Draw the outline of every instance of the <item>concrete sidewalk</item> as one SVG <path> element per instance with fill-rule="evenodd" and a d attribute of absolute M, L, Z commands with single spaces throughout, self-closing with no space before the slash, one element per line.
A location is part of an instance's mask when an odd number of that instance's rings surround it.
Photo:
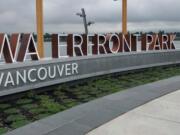
<path fill-rule="evenodd" d="M 119 117 L 100 127 L 87 134 L 88 135 L 180 135 L 180 90 L 178 91 L 170 94 L 157 99 L 151 102 L 137 108 Z"/>

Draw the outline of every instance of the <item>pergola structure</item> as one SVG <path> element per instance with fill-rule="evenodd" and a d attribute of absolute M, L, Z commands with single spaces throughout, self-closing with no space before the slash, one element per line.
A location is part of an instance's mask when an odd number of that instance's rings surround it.
<path fill-rule="evenodd" d="M 43 25 L 44 25 L 43 18 L 43 0 L 36 0 L 36 10 L 37 26 L 37 37 L 38 51 L 41 58 L 45 57 L 44 56 L 44 41 L 43 32 L 44 34 Z M 127 33 L 127 0 L 122 0 L 122 33 L 125 34 Z"/>
<path fill-rule="evenodd" d="M 38 50 L 40 58 L 43 58 L 44 56 L 44 33 L 43 35 L 44 31 L 44 27 L 43 14 L 43 0 L 36 0 L 36 18 L 37 26 L 36 24 L 37 32 L 37 38 Z"/>
<path fill-rule="evenodd" d="M 122 32 L 123 34 L 127 34 L 127 0 L 122 0 Z"/>

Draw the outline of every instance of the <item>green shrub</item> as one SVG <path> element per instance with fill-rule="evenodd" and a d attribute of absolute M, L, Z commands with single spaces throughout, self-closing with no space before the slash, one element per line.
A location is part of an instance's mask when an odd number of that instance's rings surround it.
<path fill-rule="evenodd" d="M 40 106 L 46 108 L 49 113 L 56 113 L 62 110 L 62 106 L 58 103 L 53 101 L 55 100 L 51 99 L 49 98 L 51 97 L 44 95 L 40 97 Z"/>
<path fill-rule="evenodd" d="M 35 99 L 35 101 L 38 97 L 38 94 L 36 92 L 32 91 L 31 91 L 27 93 L 26 96 L 28 98 Z"/>
<path fill-rule="evenodd" d="M 77 98 L 79 100 L 85 100 L 91 96 L 87 95 L 78 95 Z"/>
<path fill-rule="evenodd" d="M 98 90 L 91 90 L 87 93 L 90 95 L 95 96 L 99 94 L 97 91 Z"/>
<path fill-rule="evenodd" d="M 67 99 L 68 98 L 65 93 L 58 90 L 53 93 L 53 94 L 59 98 L 59 99 L 64 100 L 62 99 Z"/>
<path fill-rule="evenodd" d="M 61 91 L 65 91 L 69 90 L 69 87 L 66 85 L 61 85 L 55 90 Z"/>
<path fill-rule="evenodd" d="M 28 104 L 32 103 L 34 101 L 31 99 L 21 99 L 16 102 L 17 105 Z"/>
<path fill-rule="evenodd" d="M 53 99 L 49 99 L 51 98 L 47 95 L 39 95 L 38 98 L 40 102 L 47 100 L 51 100 Z"/>
<path fill-rule="evenodd" d="M 0 110 L 3 110 L 11 107 L 11 105 L 9 104 L 0 104 Z"/>
<path fill-rule="evenodd" d="M 35 108 L 30 110 L 29 111 L 29 112 L 35 115 L 39 114 L 47 112 L 46 111 L 46 109 L 42 108 Z"/>
<path fill-rule="evenodd" d="M 80 103 L 74 102 L 66 104 L 67 109 L 68 108 L 71 108 L 79 104 Z M 65 110 L 65 109 L 64 108 L 64 110 Z"/>
<path fill-rule="evenodd" d="M 15 108 L 11 108 L 6 110 L 3 112 L 10 115 L 11 114 L 18 114 L 20 112 L 19 109 Z"/>
<path fill-rule="evenodd" d="M 14 129 L 21 127 L 30 123 L 30 121 L 26 120 L 19 120 L 21 121 L 16 121 L 11 124 L 11 128 Z"/>
<path fill-rule="evenodd" d="M 11 115 L 6 118 L 7 121 L 10 122 L 21 121 L 26 119 L 26 117 L 20 114 L 16 114 L 18 115 Z"/>
<path fill-rule="evenodd" d="M 3 134 L 7 132 L 9 130 L 6 128 L 0 127 L 0 134 Z"/>
<path fill-rule="evenodd" d="M 50 113 L 42 113 L 44 114 L 40 114 L 34 117 L 37 119 L 42 119 L 51 115 Z"/>
<path fill-rule="evenodd" d="M 27 104 L 20 107 L 26 110 L 30 110 L 38 107 L 38 105 L 36 104 Z"/>
<path fill-rule="evenodd" d="M 64 96 L 66 94 L 64 92 L 57 90 L 56 91 L 55 90 L 53 94 L 57 96 Z"/>

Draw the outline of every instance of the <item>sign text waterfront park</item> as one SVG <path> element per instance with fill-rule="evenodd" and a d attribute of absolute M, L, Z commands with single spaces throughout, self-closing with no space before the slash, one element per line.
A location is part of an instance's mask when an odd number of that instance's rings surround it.
<path fill-rule="evenodd" d="M 38 88 L 51 85 L 73 80 L 111 73 L 114 73 L 119 71 L 131 68 L 141 66 L 156 65 L 158 64 L 171 63 L 178 60 L 179 52 L 175 50 L 175 45 L 174 41 L 177 35 L 171 34 L 152 34 L 154 35 L 146 34 L 141 35 L 125 34 L 99 34 L 89 35 L 71 34 L 67 35 L 63 34 L 52 34 L 52 42 L 51 46 L 52 50 L 52 58 L 47 60 L 45 59 L 40 59 L 36 44 L 34 38 L 32 34 L 12 34 L 10 37 L 6 34 L 0 34 L 0 58 L 1 62 L 0 69 L 0 96 L 5 95 L 23 91 L 35 88 Z M 137 51 L 139 39 L 141 42 L 141 52 Z M 61 54 L 62 50 L 67 50 L 65 53 Z M 152 52 L 159 55 L 152 55 Z M 175 56 L 171 55 L 173 50 L 174 55 Z M 141 62 L 145 60 L 147 62 Z M 76 57 L 81 56 L 83 57 Z"/>
<path fill-rule="evenodd" d="M 94 55 L 107 54 L 114 53 L 112 54 L 127 52 L 137 51 L 137 44 L 139 40 L 140 35 L 134 35 L 130 34 L 126 35 L 120 34 L 110 34 L 102 35 L 104 34 L 87 35 L 71 34 L 67 35 L 57 34 L 53 34 L 52 37 L 52 58 L 61 58 L 60 50 L 65 47 L 66 47 L 67 52 L 66 53 L 66 57 L 85 56 Z M 0 34 L 0 59 L 2 62 L 2 55 L 4 55 L 4 62 L 7 63 L 23 62 L 27 60 L 28 56 L 30 56 L 32 60 L 40 60 L 39 54 L 37 50 L 36 45 L 34 38 L 32 34 L 12 34 L 9 40 L 8 35 L 4 34 Z M 154 34 L 152 35 L 148 34 L 144 34 L 142 35 L 141 36 L 141 50 L 143 51 L 158 50 L 168 50 L 175 49 L 175 46 L 174 41 L 176 37 L 176 35 L 172 34 Z M 61 45 L 61 37 L 66 37 L 66 44 Z M 88 48 L 89 48 L 91 47 L 92 52 L 88 53 Z"/>

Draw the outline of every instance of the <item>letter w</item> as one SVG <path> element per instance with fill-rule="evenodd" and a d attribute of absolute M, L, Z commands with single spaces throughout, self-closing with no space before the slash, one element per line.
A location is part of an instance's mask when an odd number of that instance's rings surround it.
<path fill-rule="evenodd" d="M 22 35 L 18 34 L 12 34 L 10 38 L 10 42 L 7 35 L 8 34 L 0 34 L 0 59 L 2 59 L 2 54 L 4 55 L 4 59 L 6 63 L 12 63 L 16 61 L 17 60 L 15 60 L 17 56 L 16 57 L 17 53 L 17 49 L 19 45 L 20 40 L 20 36 Z"/>

